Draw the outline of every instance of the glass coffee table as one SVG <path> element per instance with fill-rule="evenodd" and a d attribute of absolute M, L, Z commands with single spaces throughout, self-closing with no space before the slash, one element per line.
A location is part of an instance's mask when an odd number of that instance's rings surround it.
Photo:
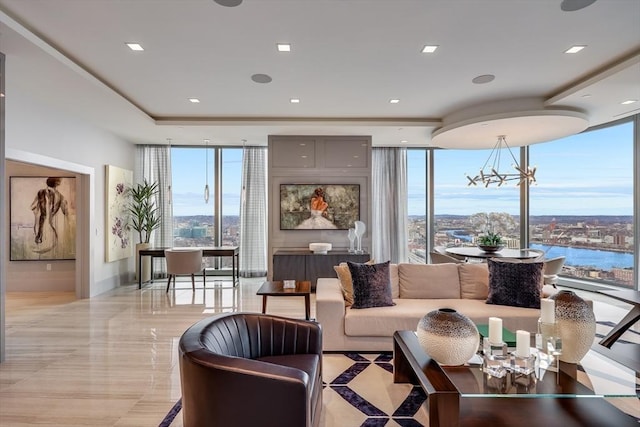
<path fill-rule="evenodd" d="M 485 374 L 481 365 L 442 366 L 430 358 L 423 350 L 414 331 L 396 331 L 393 336 L 394 354 L 394 382 L 420 385 L 427 396 L 429 423 L 430 427 L 469 426 L 561 426 L 565 427 L 638 426 L 639 420 L 625 413 L 609 402 L 606 398 L 629 398 L 634 406 L 633 399 L 637 399 L 638 376 L 634 371 L 593 351 L 589 352 L 579 365 L 560 362 L 558 372 L 547 371 L 527 376 L 511 374 L 499 379 Z"/>

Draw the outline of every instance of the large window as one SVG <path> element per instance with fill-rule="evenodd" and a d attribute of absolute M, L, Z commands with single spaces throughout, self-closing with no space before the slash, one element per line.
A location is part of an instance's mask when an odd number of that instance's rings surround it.
<path fill-rule="evenodd" d="M 556 141 L 530 146 L 530 164 L 537 165 L 538 185 L 530 187 L 530 241 L 532 247 L 544 250 L 547 257 L 566 256 L 563 276 L 602 281 L 629 288 L 633 287 L 634 246 L 633 207 L 634 176 L 633 171 L 633 121 L 582 133 Z"/>
<path fill-rule="evenodd" d="M 172 173 L 172 200 L 174 224 L 174 246 L 237 246 L 239 241 L 239 220 L 241 189 L 241 175 L 242 149 L 214 147 L 173 147 L 171 151 Z M 231 263 L 230 259 L 215 260 L 209 258 L 207 267 L 227 267 L 226 263 Z M 204 195 L 205 183 L 209 185 L 209 199 L 206 203 Z M 215 261 L 223 261 L 225 265 L 214 265 Z"/>
<path fill-rule="evenodd" d="M 414 263 L 426 263 L 426 245 L 427 238 L 426 218 L 427 220 L 426 209 L 427 192 L 426 181 L 427 173 L 426 164 L 426 150 L 414 149 L 410 149 L 406 151 L 407 153 L 407 193 L 408 197 L 407 201 L 408 223 L 408 250 L 409 262 Z"/>
<path fill-rule="evenodd" d="M 491 150 L 434 150 L 434 204 L 435 224 L 434 247 L 471 246 L 476 244 L 477 237 L 489 231 L 500 233 L 505 240 L 508 247 L 520 248 L 519 201 L 519 187 L 512 185 L 505 185 L 499 188 L 493 186 L 487 187 L 470 185 L 466 175 L 474 177 L 489 158 Z M 503 158 L 510 158 L 509 153 L 503 153 Z M 517 149 L 513 154 L 517 156 Z"/>

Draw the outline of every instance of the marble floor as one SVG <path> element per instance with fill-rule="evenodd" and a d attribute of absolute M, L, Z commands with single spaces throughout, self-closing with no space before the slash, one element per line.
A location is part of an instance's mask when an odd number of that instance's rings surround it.
<path fill-rule="evenodd" d="M 261 310 L 261 298 L 254 294 L 264 279 L 242 279 L 239 287 L 231 287 L 229 282 L 213 281 L 208 278 L 206 290 L 200 284 L 193 293 L 190 281 L 178 282 L 178 289 L 165 293 L 165 282 L 161 281 L 138 290 L 136 285 L 124 286 L 91 299 L 76 300 L 72 293 L 23 293 L 15 292 L 7 293 L 6 316 L 6 361 L 0 365 L 0 423 L 3 427 L 41 425 L 70 426 L 157 426 L 180 397 L 180 386 L 177 347 L 179 338 L 184 330 L 201 318 L 220 312 Z M 302 297 L 269 297 L 267 312 L 297 318 L 304 318 L 304 302 Z M 593 298 L 597 319 L 618 322 L 626 313 L 630 306 L 604 297 L 595 298 L 587 292 L 586 297 Z M 315 318 L 315 302 L 313 294 L 311 316 Z"/>

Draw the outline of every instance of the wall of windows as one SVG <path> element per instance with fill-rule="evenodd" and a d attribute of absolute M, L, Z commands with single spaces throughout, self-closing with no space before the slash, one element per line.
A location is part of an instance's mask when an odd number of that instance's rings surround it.
<path fill-rule="evenodd" d="M 195 246 L 237 246 L 239 241 L 239 221 L 241 190 L 242 148 L 205 147 L 171 147 L 172 175 L 172 200 L 174 224 L 174 246 L 190 247 Z M 227 267 L 231 263 L 230 259 L 218 260 L 207 258 L 208 267 Z M 209 185 L 210 198 L 205 202 L 204 193 L 205 184 Z M 214 264 L 219 261 L 224 262 L 223 266 Z"/>
<path fill-rule="evenodd" d="M 545 251 L 547 257 L 565 256 L 565 263 L 562 275 L 575 278 L 601 281 L 629 288 L 633 287 L 634 247 L 634 223 L 633 122 L 624 122 L 547 143 L 537 144 L 530 147 L 530 163 L 538 166 L 538 185 L 530 187 L 530 224 L 529 229 L 531 246 Z"/>
<path fill-rule="evenodd" d="M 520 188 L 515 185 L 491 186 L 487 188 L 480 185 L 470 185 L 466 175 L 474 177 L 483 166 L 489 157 L 491 150 L 435 150 L 433 154 L 435 164 L 433 173 L 434 185 L 434 247 L 463 246 L 475 246 L 477 238 L 488 231 L 500 233 L 508 247 L 520 248 L 520 235 L 519 212 Z M 509 161 L 501 164 L 500 171 L 511 166 Z M 510 158 L 509 153 L 504 153 L 503 158 Z M 517 148 L 513 154 L 518 155 Z"/>
<path fill-rule="evenodd" d="M 640 122 L 637 117 L 597 128 L 580 134 L 554 141 L 532 145 L 521 151 L 529 154 L 529 164 L 537 166 L 537 184 L 532 185 L 522 201 L 520 187 L 513 185 L 485 188 L 470 185 L 465 175 L 474 176 L 487 160 L 491 150 L 457 150 L 417 149 L 407 150 L 408 180 L 408 207 L 409 217 L 408 242 L 411 262 L 427 262 L 426 253 L 434 247 L 474 245 L 478 236 L 489 230 L 497 231 L 507 238 L 508 247 L 518 248 L 527 246 L 544 251 L 546 258 L 565 256 L 567 261 L 560 276 L 629 288 L 637 287 L 636 259 L 638 244 L 638 208 L 633 206 L 640 198 L 640 172 L 634 170 L 640 162 L 639 131 L 633 124 Z M 521 163 L 520 148 L 513 148 L 513 153 Z M 528 227 L 528 233 L 520 234 L 523 224 Z M 433 195 L 428 192 L 429 182 L 433 182 Z M 433 156 L 433 167 L 429 168 L 429 157 Z"/>

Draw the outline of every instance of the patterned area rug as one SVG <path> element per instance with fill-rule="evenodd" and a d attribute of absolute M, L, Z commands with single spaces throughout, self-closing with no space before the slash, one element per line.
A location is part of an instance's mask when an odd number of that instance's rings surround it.
<path fill-rule="evenodd" d="M 393 384 L 392 354 L 372 354 L 344 353 L 346 354 L 323 354 L 324 393 L 323 398 L 323 412 L 319 426 L 328 427 L 418 427 L 428 425 L 428 416 L 422 404 L 427 399 L 421 388 L 406 384 Z M 178 401 L 160 424 L 160 427 L 182 427 L 182 420 L 180 414 L 182 402 Z"/>
<path fill-rule="evenodd" d="M 424 404 L 426 397 L 421 388 L 406 384 L 393 384 L 392 353 L 375 354 L 345 353 L 343 354 L 323 354 L 324 391 L 323 398 L 323 412 L 320 427 L 416 427 L 428 425 L 428 417 Z M 181 408 L 181 401 L 178 401 L 161 422 L 159 427 L 182 427 Z M 615 323 L 598 321 L 595 342 L 605 336 Z M 640 342 L 640 333 L 629 329 L 618 342 Z"/>

